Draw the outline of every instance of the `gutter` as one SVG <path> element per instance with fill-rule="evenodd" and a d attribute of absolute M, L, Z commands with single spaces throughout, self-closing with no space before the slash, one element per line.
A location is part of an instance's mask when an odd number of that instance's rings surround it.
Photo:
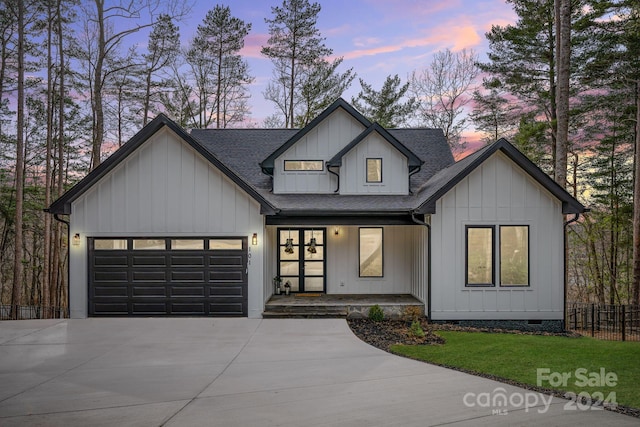
<path fill-rule="evenodd" d="M 427 266 L 427 312 L 426 314 L 428 321 L 431 321 L 431 278 L 432 274 L 431 272 L 432 260 L 431 243 L 431 225 L 415 217 L 415 215 L 412 211 L 411 218 L 416 224 L 424 226 L 428 229 L 427 249 L 428 253 Z"/>
<path fill-rule="evenodd" d="M 330 166 L 327 162 L 327 171 L 332 174 L 336 176 L 337 180 L 337 187 L 334 193 L 339 193 L 340 185 L 340 175 L 336 172 L 332 171 L 330 168 L 334 166 Z"/>
<path fill-rule="evenodd" d="M 409 172 L 408 177 L 408 182 L 409 194 L 413 194 L 413 192 L 411 189 L 411 176 L 421 171 L 421 165 L 419 165 Z"/>
<path fill-rule="evenodd" d="M 564 222 L 563 229 L 563 252 L 564 256 L 563 269 L 563 283 L 564 290 L 563 297 L 564 295 L 563 307 L 563 329 L 566 329 L 567 315 L 567 302 L 568 280 L 568 270 L 567 263 L 568 259 L 567 252 L 567 227 L 578 220 L 580 216 L 580 213 L 575 213 L 573 218 Z M 589 212 L 586 209 L 585 212 Z"/>

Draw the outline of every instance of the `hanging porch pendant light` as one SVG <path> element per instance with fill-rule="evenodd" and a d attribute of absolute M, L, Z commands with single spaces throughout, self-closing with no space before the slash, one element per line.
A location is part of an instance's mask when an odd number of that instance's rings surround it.
<path fill-rule="evenodd" d="M 311 237 L 308 249 L 307 248 L 308 252 L 313 254 L 317 253 L 316 246 L 316 240 L 313 236 L 313 230 L 311 230 Z"/>
<path fill-rule="evenodd" d="M 289 231 L 289 236 L 286 240 L 284 252 L 288 254 L 290 254 L 294 253 L 293 244 L 293 238 L 292 240 L 290 233 L 290 229 Z"/>

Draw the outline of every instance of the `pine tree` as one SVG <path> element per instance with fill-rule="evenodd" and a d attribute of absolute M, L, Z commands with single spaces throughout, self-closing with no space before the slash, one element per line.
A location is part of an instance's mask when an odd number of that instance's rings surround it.
<path fill-rule="evenodd" d="M 370 120 L 378 123 L 385 128 L 392 128 L 402 126 L 414 114 L 417 103 L 414 97 L 405 98 L 410 86 L 408 82 L 402 85 L 401 80 L 397 74 L 394 77 L 387 76 L 380 91 L 376 91 L 372 86 L 360 79 L 359 80 L 362 89 L 356 98 L 352 98 L 352 105 Z"/>

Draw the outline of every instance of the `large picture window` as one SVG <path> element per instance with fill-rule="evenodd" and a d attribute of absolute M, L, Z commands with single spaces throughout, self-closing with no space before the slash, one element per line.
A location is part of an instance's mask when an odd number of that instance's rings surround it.
<path fill-rule="evenodd" d="M 382 158 L 366 158 L 366 183 L 382 183 Z"/>
<path fill-rule="evenodd" d="M 493 254 L 494 246 L 494 227 L 490 226 L 466 226 L 466 286 L 494 286 L 494 258 Z"/>
<path fill-rule="evenodd" d="M 383 277 L 383 228 L 359 228 L 359 277 Z"/>
<path fill-rule="evenodd" d="M 529 286 L 529 226 L 500 226 L 500 286 Z"/>

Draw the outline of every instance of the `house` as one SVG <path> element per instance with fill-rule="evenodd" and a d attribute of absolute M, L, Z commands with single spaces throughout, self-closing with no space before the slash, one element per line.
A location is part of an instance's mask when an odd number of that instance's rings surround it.
<path fill-rule="evenodd" d="M 421 303 L 430 320 L 470 323 L 515 322 L 547 329 L 562 328 L 564 313 L 564 216 L 586 212 L 584 207 L 503 138 L 456 162 L 440 129 L 386 129 L 370 121 L 340 98 L 303 129 L 203 129 L 187 132 L 161 114 L 48 208 L 49 213 L 69 216 L 71 243 L 69 258 L 70 313 L 72 317 L 112 315 L 232 315 L 259 318 L 275 291 L 273 278 L 278 275 L 293 293 L 410 295 Z"/>

